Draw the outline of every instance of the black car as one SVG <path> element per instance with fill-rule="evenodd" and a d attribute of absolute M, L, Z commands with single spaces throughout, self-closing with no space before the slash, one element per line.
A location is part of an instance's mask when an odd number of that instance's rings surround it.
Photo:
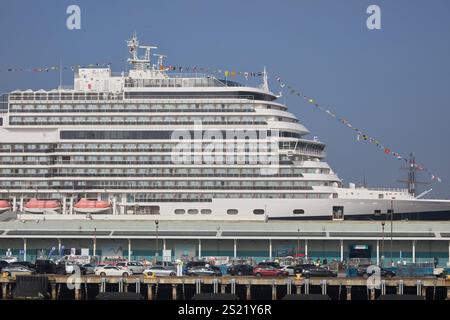
<path fill-rule="evenodd" d="M 57 264 L 53 261 L 51 260 L 41 259 L 37 259 L 35 263 L 35 267 L 36 273 L 41 274 L 66 274 L 65 265 L 63 264 Z"/>
<path fill-rule="evenodd" d="M 322 267 L 318 267 L 314 266 L 303 270 L 302 275 L 307 278 L 312 277 L 336 277 L 337 275 L 336 273 L 326 268 Z"/>
<path fill-rule="evenodd" d="M 23 266 L 28 268 L 35 269 L 35 265 L 32 263 L 28 261 L 19 261 L 12 263 L 9 265 L 18 266 Z"/>
<path fill-rule="evenodd" d="M 236 275 L 240 276 L 243 275 L 253 275 L 253 266 L 252 266 L 248 264 L 237 264 L 239 265 L 234 265 L 229 267 L 228 269 L 228 273 L 231 275 L 235 276 Z"/>
<path fill-rule="evenodd" d="M 3 268 L 8 266 L 10 264 L 6 261 L 2 260 L 0 260 L 0 270 Z"/>
<path fill-rule="evenodd" d="M 294 266 L 294 274 L 301 274 L 306 270 L 317 267 L 313 264 L 298 264 Z"/>
<path fill-rule="evenodd" d="M 357 275 L 362 277 L 366 279 L 372 274 L 374 274 L 376 270 L 372 270 L 372 273 L 370 274 L 367 271 L 368 266 L 359 266 L 357 270 Z M 391 278 L 396 276 L 395 272 L 393 271 L 382 268 L 380 268 L 380 276 L 386 278 Z"/>

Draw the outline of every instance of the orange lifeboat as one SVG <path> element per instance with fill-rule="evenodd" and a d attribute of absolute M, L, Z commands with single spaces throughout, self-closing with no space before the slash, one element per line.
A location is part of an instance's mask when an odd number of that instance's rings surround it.
<path fill-rule="evenodd" d="M 3 212 L 11 209 L 11 205 L 9 201 L 7 200 L 0 200 L 0 212 Z"/>
<path fill-rule="evenodd" d="M 32 198 L 25 204 L 24 209 L 26 212 L 35 213 L 53 213 L 60 209 L 60 202 L 56 200 L 40 200 L 33 198 Z"/>
<path fill-rule="evenodd" d="M 111 204 L 109 201 L 101 200 L 92 200 L 84 198 L 80 200 L 79 200 L 74 207 L 76 212 L 87 213 L 102 213 L 106 212 L 111 208 Z"/>

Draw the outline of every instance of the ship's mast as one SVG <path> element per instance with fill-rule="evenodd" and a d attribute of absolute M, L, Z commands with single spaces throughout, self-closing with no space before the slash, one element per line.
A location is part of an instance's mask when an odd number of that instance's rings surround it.
<path fill-rule="evenodd" d="M 158 49 L 155 46 L 139 45 L 139 41 L 138 41 L 136 33 L 134 33 L 131 39 L 127 40 L 127 44 L 131 56 L 128 60 L 129 63 L 132 64 L 134 70 L 146 70 L 150 69 L 151 65 L 151 49 Z M 145 53 L 144 57 L 138 57 L 138 49 L 145 49 Z"/>
<path fill-rule="evenodd" d="M 417 172 L 423 170 L 417 165 L 414 153 L 410 153 L 410 158 L 409 158 L 407 167 L 400 168 L 408 171 L 407 179 L 405 180 L 398 180 L 398 182 L 403 183 L 407 185 L 408 191 L 412 196 L 416 196 L 416 186 L 419 184 L 428 184 L 430 183 L 419 181 L 417 179 Z"/>

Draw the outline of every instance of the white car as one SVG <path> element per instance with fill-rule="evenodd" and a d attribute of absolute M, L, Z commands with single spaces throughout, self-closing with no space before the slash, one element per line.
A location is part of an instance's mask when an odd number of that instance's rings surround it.
<path fill-rule="evenodd" d="M 140 274 L 144 272 L 145 268 L 143 264 L 139 262 L 133 261 L 131 261 L 127 262 L 120 262 L 115 265 L 125 270 L 131 270 L 133 274 Z"/>
<path fill-rule="evenodd" d="M 151 266 L 153 267 L 149 267 L 143 271 L 144 275 L 150 275 L 154 274 L 156 276 L 176 276 L 176 270 L 172 268 L 168 267 L 160 266 Z"/>
<path fill-rule="evenodd" d="M 128 276 L 133 274 L 131 270 L 126 270 L 119 267 L 114 266 L 110 266 L 106 265 L 108 266 L 101 267 L 95 270 L 95 275 L 98 275 L 103 277 L 106 276 Z"/>
<path fill-rule="evenodd" d="M 294 266 L 285 266 L 281 267 L 281 270 L 288 272 L 289 276 L 295 275 L 295 273 Z"/>

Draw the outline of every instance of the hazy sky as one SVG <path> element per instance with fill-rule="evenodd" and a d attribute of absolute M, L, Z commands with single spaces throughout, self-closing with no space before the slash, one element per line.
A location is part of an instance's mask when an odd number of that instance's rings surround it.
<path fill-rule="evenodd" d="M 346 118 L 353 124 L 402 154 L 415 152 L 418 160 L 443 179 L 442 183 L 434 183 L 432 196 L 450 198 L 450 152 L 449 147 L 450 125 L 450 2 L 446 0 L 398 0 L 392 1 L 372 0 L 246 1 L 242 0 L 212 1 L 38 1 L 2 0 L 0 8 L 0 93 L 20 88 L 47 89 L 57 87 L 59 80 L 59 73 L 3 72 L 10 67 L 37 67 L 59 64 L 60 57 L 65 65 L 112 62 L 113 71 L 121 71 L 126 68 L 127 51 L 125 41 L 133 31 L 137 32 L 141 42 L 159 46 L 159 51 L 170 56 L 166 63 L 176 65 L 199 65 L 234 70 L 261 70 L 265 65 L 269 71 L 271 90 L 277 93 L 280 89 L 274 78 L 281 76 L 285 81 Z M 345 183 L 352 182 L 361 183 L 365 172 L 366 182 L 372 186 L 400 186 L 395 182 L 405 173 L 398 170 L 402 163 L 366 142 L 358 142 L 354 132 L 295 97 L 286 94 L 282 100 L 309 130 L 327 145 L 327 160 Z M 81 30 L 68 30 L 66 26 L 66 7 L 75 3 L 81 7 Z M 381 30 L 369 30 L 366 25 L 367 16 L 366 9 L 371 3 L 381 7 Z M 63 75 L 63 83 L 69 85 L 73 80 L 73 74 L 67 70 Z"/>

